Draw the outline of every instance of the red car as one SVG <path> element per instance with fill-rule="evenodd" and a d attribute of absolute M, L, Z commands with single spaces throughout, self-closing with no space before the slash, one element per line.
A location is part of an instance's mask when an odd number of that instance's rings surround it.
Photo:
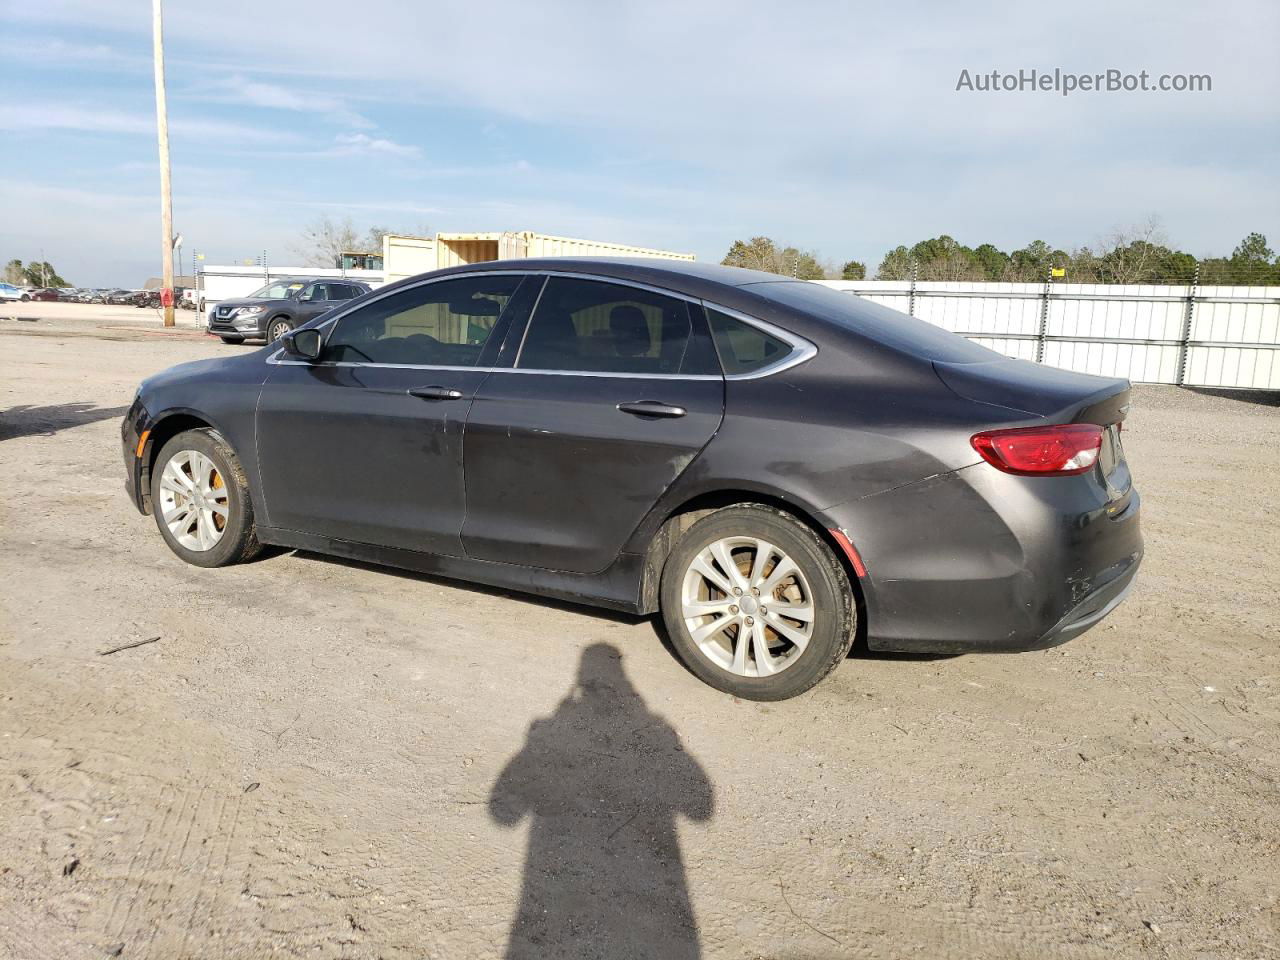
<path fill-rule="evenodd" d="M 61 295 L 58 290 L 51 288 L 47 288 L 35 292 L 31 294 L 31 299 L 35 301 L 43 301 L 56 302 L 61 299 Z"/>

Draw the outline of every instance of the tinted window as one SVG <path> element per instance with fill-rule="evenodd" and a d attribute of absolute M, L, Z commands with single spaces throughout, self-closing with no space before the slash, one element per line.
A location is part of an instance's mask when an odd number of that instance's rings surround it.
<path fill-rule="evenodd" d="M 334 300 L 347 300 L 359 295 L 359 290 L 347 284 L 329 283 L 329 299 Z"/>
<path fill-rule="evenodd" d="M 1000 354 L 926 322 L 846 293 L 841 293 L 816 283 L 804 281 L 782 281 L 752 284 L 746 289 L 784 305 L 841 325 L 888 346 L 926 359 L 953 362 L 980 362 L 1004 358 Z"/>
<path fill-rule="evenodd" d="M 650 374 L 707 373 L 690 349 L 691 319 L 686 301 L 619 284 L 552 276 L 546 284 L 521 349 L 517 366 L 532 369 Z"/>
<path fill-rule="evenodd" d="M 326 344 L 325 360 L 424 365 L 475 366 L 501 312 L 521 281 L 518 275 L 495 275 L 447 280 L 408 289 L 369 303 L 340 319 Z"/>
<path fill-rule="evenodd" d="M 708 308 L 708 316 L 713 336 L 724 373 L 729 376 L 753 372 L 781 361 L 793 348 L 790 344 L 757 328 L 712 308 Z"/>

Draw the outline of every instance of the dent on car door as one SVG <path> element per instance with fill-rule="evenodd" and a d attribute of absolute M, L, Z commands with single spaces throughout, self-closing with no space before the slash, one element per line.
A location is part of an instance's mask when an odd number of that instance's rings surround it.
<path fill-rule="evenodd" d="M 635 286 L 553 275 L 546 283 L 512 369 L 496 369 L 478 390 L 468 421 L 465 439 L 466 520 L 461 533 L 464 549 L 470 557 L 583 573 L 599 572 L 609 566 L 650 508 L 695 458 L 719 428 L 724 408 L 724 383 L 700 305 Z"/>
<path fill-rule="evenodd" d="M 517 291 L 523 277 L 512 274 L 493 274 L 421 284 L 369 301 L 337 319 L 327 337 L 318 363 L 276 361 L 261 393 L 258 408 L 258 446 L 269 525 L 335 539 L 447 555 L 461 555 L 459 536 L 463 516 L 462 435 L 469 403 L 495 357 L 512 317 L 528 310 L 528 300 Z"/>

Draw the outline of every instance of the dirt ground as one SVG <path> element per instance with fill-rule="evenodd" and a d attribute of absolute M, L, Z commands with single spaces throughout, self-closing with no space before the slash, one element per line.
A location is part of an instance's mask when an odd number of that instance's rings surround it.
<path fill-rule="evenodd" d="M 1266 402 L 1139 386 L 1124 439 L 1143 498 L 1147 556 L 1134 593 L 1102 626 L 1061 648 L 1016 656 L 853 657 L 810 695 L 773 706 L 734 701 L 699 684 L 661 645 L 650 622 L 301 554 L 277 554 L 241 567 L 210 571 L 182 565 L 124 496 L 118 422 L 140 378 L 177 361 L 235 350 L 187 331 L 164 335 L 141 322 L 77 315 L 0 323 L 0 958 L 367 958 L 588 957 L 1260 958 L 1280 956 L 1280 541 L 1277 537 L 1280 409 Z M 158 641 L 104 656 L 102 651 L 155 636 Z"/>

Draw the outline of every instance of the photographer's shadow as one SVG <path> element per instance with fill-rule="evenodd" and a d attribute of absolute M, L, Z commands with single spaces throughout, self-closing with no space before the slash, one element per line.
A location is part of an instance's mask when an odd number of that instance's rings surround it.
<path fill-rule="evenodd" d="M 691 907 L 675 823 L 677 813 L 699 822 L 708 820 L 714 811 L 711 784 L 699 764 L 685 752 L 677 733 L 661 716 L 651 713 L 622 670 L 620 653 L 610 644 L 595 644 L 583 652 L 576 684 L 551 716 L 535 720 L 521 751 L 511 759 L 492 788 L 489 813 L 500 824 L 511 827 L 527 815 L 531 820 L 520 904 L 507 944 L 506 957 L 695 958 L 700 955 L 696 922 Z"/>

